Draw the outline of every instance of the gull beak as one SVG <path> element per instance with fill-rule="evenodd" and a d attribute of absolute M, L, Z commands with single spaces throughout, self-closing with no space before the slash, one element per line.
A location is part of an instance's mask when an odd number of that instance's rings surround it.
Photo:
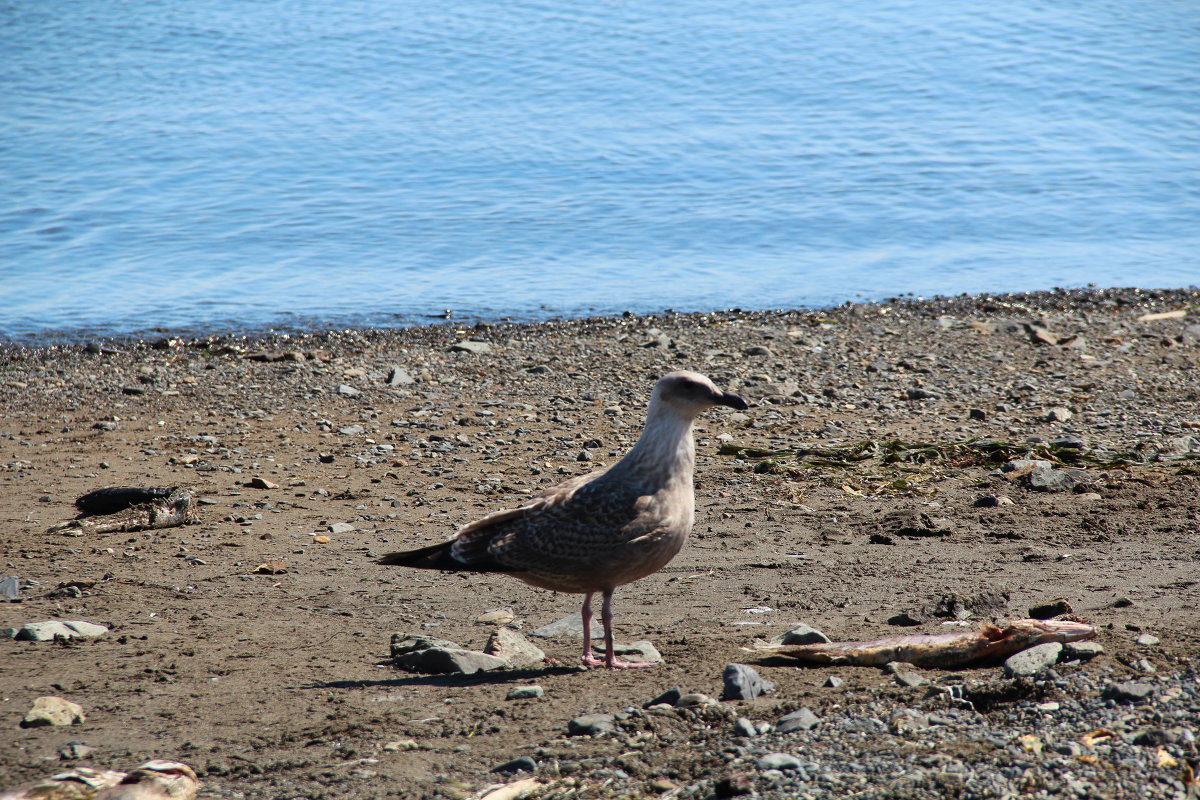
<path fill-rule="evenodd" d="M 722 392 L 716 399 L 716 404 L 727 406 L 739 410 L 745 410 L 749 408 L 748 403 L 740 396 L 731 392 Z"/>

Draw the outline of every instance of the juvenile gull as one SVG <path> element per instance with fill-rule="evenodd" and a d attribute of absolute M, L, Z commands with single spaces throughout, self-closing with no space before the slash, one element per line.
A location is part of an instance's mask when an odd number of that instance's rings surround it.
<path fill-rule="evenodd" d="M 708 377 L 694 372 L 678 371 L 663 376 L 654 387 L 643 432 L 634 447 L 616 464 L 563 482 L 517 508 L 497 511 L 459 529 L 449 541 L 415 550 L 385 555 L 379 564 L 457 571 L 506 573 L 536 587 L 586 595 L 582 608 L 584 665 L 614 668 L 649 666 L 643 663 L 618 661 L 614 654 L 611 601 L 615 587 L 641 579 L 665 566 L 680 550 L 694 523 L 693 473 L 695 453 L 692 431 L 695 417 L 718 404 L 744 410 L 748 404 L 738 395 L 718 389 Z M 598 591 L 603 595 L 602 616 L 606 658 L 597 660 L 591 652 L 592 596 Z"/>

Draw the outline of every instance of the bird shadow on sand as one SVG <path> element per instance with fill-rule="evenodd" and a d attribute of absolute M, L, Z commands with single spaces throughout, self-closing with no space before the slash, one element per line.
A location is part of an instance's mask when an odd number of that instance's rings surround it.
<path fill-rule="evenodd" d="M 550 666 L 537 669 L 525 669 L 479 672 L 470 675 L 458 674 L 437 674 L 403 673 L 397 677 L 372 680 L 353 680 L 313 682 L 292 687 L 301 690 L 350 689 L 415 686 L 457 687 L 487 685 L 499 685 L 524 682 L 551 675 L 562 675 L 586 671 L 576 666 Z"/>

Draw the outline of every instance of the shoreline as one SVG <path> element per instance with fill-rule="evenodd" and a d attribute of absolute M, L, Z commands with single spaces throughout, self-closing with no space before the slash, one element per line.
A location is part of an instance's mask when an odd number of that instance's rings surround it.
<path fill-rule="evenodd" d="M 204 342 L 244 339 L 257 340 L 322 337 L 350 331 L 393 334 L 405 338 L 409 332 L 450 328 L 496 329 L 507 330 L 566 324 L 597 325 L 607 321 L 634 319 L 660 321 L 710 317 L 743 318 L 756 316 L 819 313 L 841 308 L 885 306 L 932 312 L 960 313 L 971 308 L 981 309 L 991 304 L 1031 310 L 1064 310 L 1072 305 L 1082 309 L 1109 303 L 1150 308 L 1175 303 L 1200 303 L 1200 287 L 1150 288 L 1125 287 L 1057 289 L 1044 291 L 945 295 L 918 298 L 899 296 L 874 300 L 850 301 L 830 306 L 743 310 L 739 308 L 679 312 L 668 309 L 645 313 L 623 312 L 610 314 L 551 316 L 545 319 L 513 321 L 503 318 L 478 318 L 468 314 L 459 319 L 430 314 L 427 322 L 395 325 L 316 323 L 310 326 L 248 326 L 244 330 L 224 323 L 207 332 L 190 329 L 149 328 L 123 333 L 106 334 L 76 330 L 50 330 L 32 334 L 13 336 L 0 332 L 0 350 L 67 348 L 92 343 L 111 346 L 173 341 L 194 346 Z"/>
<path fill-rule="evenodd" d="M 109 627 L 100 638 L 62 643 L 0 639 L 0 709 L 13 746 L 0 748 L 1 790 L 77 764 L 126 770 L 153 757 L 188 762 L 204 782 L 199 799 L 414 796 L 466 800 L 515 779 L 491 771 L 521 757 L 543 796 L 706 798 L 747 786 L 764 799 L 939 796 L 949 780 L 975 796 L 1058 797 L 1058 788 L 1086 784 L 1095 795 L 1177 800 L 1200 733 L 1197 553 L 1200 530 L 1200 289 L 1071 291 L 836 306 L 832 309 L 613 317 L 520 324 L 128 341 L 0 350 L 0 511 L 5 575 L 17 576 L 21 602 L 0 603 L 0 629 L 56 618 Z M 618 639 L 652 641 L 667 663 L 634 672 L 577 669 L 578 639 L 536 639 L 551 661 L 476 675 L 429 675 L 401 670 L 390 659 L 392 634 L 426 634 L 479 650 L 498 616 L 525 634 L 577 611 L 576 598 L 533 589 L 501 575 L 417 574 L 374 564 L 376 554 L 440 541 L 461 525 L 619 457 L 639 435 L 649 388 L 659 374 L 684 366 L 751 401 L 748 411 L 713 410 L 697 425 L 696 523 L 687 546 L 667 568 L 617 591 Z M 995 666 L 920 670 L 917 682 L 868 667 L 802 668 L 748 655 L 742 648 L 806 622 L 839 641 L 947 631 L 946 624 L 1014 620 L 1058 602 L 1098 626 L 1100 653 L 1062 657 L 1026 679 Z M 200 499 L 198 523 L 158 530 L 102 533 L 47 531 L 72 517 L 75 497 L 106 486 L 192 486 Z M 88 718 L 72 726 L 18 727 L 36 699 L 51 694 L 82 705 Z M 727 664 L 748 663 L 777 688 L 754 701 L 718 701 Z M 644 710 L 643 705 L 673 686 L 712 698 L 712 705 Z M 611 734 L 569 736 L 567 723 L 584 714 L 613 714 Z M 818 718 L 809 730 L 783 734 L 772 726 L 802 707 Z M 543 697 L 510 701 L 510 688 L 536 682 Z"/>

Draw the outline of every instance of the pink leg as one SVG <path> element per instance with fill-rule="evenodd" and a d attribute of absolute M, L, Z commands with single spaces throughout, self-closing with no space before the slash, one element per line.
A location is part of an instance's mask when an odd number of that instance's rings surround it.
<path fill-rule="evenodd" d="M 603 592 L 602 621 L 604 629 L 605 647 L 605 658 L 603 663 L 610 669 L 639 668 L 653 666 L 646 662 L 634 662 L 618 661 L 615 657 L 614 637 L 612 627 L 613 616 L 611 606 L 613 590 L 609 589 Z"/>
<path fill-rule="evenodd" d="M 596 658 L 592 653 L 592 642 L 591 633 L 592 611 L 591 607 L 593 594 L 588 592 L 585 597 L 581 612 L 583 635 L 583 647 L 582 662 L 584 666 L 592 667 L 601 665 L 605 662 Z"/>

